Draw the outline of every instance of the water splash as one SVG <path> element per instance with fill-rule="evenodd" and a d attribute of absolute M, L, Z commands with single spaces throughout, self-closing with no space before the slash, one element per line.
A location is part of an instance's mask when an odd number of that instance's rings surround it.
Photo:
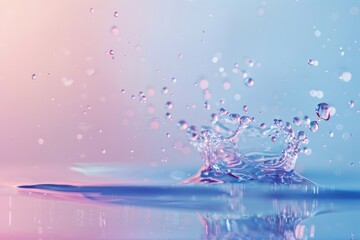
<path fill-rule="evenodd" d="M 200 152 L 204 165 L 196 175 L 183 182 L 186 183 L 229 183 L 254 181 L 281 184 L 313 184 L 312 182 L 301 176 L 294 171 L 295 166 L 299 153 L 303 151 L 304 145 L 308 144 L 309 140 L 305 132 L 301 130 L 295 131 L 290 122 L 285 122 L 280 119 L 274 119 L 273 124 L 268 127 L 263 123 L 258 124 L 255 119 L 248 116 L 241 116 L 236 113 L 230 113 L 222 107 L 217 114 L 213 113 L 211 116 L 212 126 L 203 126 L 199 130 L 194 126 L 187 127 L 187 135 L 192 146 Z M 317 106 L 316 111 L 320 118 L 328 121 L 330 105 L 323 103 Z M 310 130 L 315 133 L 318 129 L 318 121 L 315 125 L 310 123 Z M 293 119 L 296 126 L 301 126 L 301 120 L 297 117 Z M 308 116 L 304 122 L 308 122 Z"/>

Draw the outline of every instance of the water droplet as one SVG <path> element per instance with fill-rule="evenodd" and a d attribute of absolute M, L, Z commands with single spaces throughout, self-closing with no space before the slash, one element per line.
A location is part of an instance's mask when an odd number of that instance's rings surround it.
<path fill-rule="evenodd" d="M 32 74 L 31 78 L 33 79 L 31 80 L 36 80 L 37 78 L 37 76 L 34 72 L 34 74 Z"/>
<path fill-rule="evenodd" d="M 168 120 L 172 120 L 172 114 L 168 112 L 166 113 L 165 114 L 165 119 Z"/>
<path fill-rule="evenodd" d="M 62 80 L 64 86 L 66 87 L 70 87 L 74 82 L 74 80 L 72 79 L 70 79 L 63 77 Z"/>
<path fill-rule="evenodd" d="M 317 132 L 319 128 L 318 123 L 317 121 L 311 121 L 309 127 L 312 132 Z"/>
<path fill-rule="evenodd" d="M 188 127 L 188 125 L 186 121 L 182 120 L 181 119 L 178 123 L 179 128 L 182 130 L 186 130 Z"/>
<path fill-rule="evenodd" d="M 331 139 L 334 135 L 334 132 L 331 131 L 330 130 L 328 134 Z"/>
<path fill-rule="evenodd" d="M 222 108 L 219 109 L 219 114 L 222 116 L 224 116 L 228 114 L 228 111 L 226 109 Z"/>
<path fill-rule="evenodd" d="M 125 92 L 124 88 L 123 90 L 122 88 L 121 93 L 124 94 Z"/>
<path fill-rule="evenodd" d="M 208 88 L 209 87 L 209 83 L 208 80 L 204 79 L 202 79 L 201 81 L 200 79 L 199 86 L 200 88 L 204 90 Z"/>
<path fill-rule="evenodd" d="M 119 14 L 116 10 L 114 13 L 114 17 L 118 17 L 119 15 Z"/>
<path fill-rule="evenodd" d="M 248 111 L 248 106 L 246 105 L 244 105 L 243 108 L 242 108 L 245 113 L 249 112 Z"/>
<path fill-rule="evenodd" d="M 321 31 L 317 30 L 314 32 L 315 37 L 320 37 L 321 35 Z"/>
<path fill-rule="evenodd" d="M 349 106 L 350 108 L 354 108 L 355 104 L 356 103 L 352 100 L 349 101 Z"/>
<path fill-rule="evenodd" d="M 211 114 L 211 118 L 210 119 L 212 123 L 216 123 L 219 119 L 216 113 L 212 113 L 214 114 Z"/>
<path fill-rule="evenodd" d="M 247 57 L 244 59 L 244 63 L 249 67 L 253 67 L 254 66 L 254 62 L 251 58 Z"/>
<path fill-rule="evenodd" d="M 349 82 L 351 80 L 352 76 L 352 74 L 350 72 L 346 71 L 342 73 L 339 79 L 344 81 L 345 82 Z"/>
<path fill-rule="evenodd" d="M 106 154 L 106 150 L 104 149 L 102 149 L 101 153 L 104 154 Z"/>
<path fill-rule="evenodd" d="M 276 142 L 277 139 L 276 136 L 271 136 L 271 138 L 270 138 L 272 142 Z"/>
<path fill-rule="evenodd" d="M 245 81 L 245 85 L 248 87 L 253 87 L 255 83 L 253 79 L 251 78 L 247 78 Z"/>
<path fill-rule="evenodd" d="M 170 133 L 166 133 L 166 137 L 169 138 L 171 137 L 171 134 Z"/>
<path fill-rule="evenodd" d="M 173 83 L 176 83 L 177 81 L 178 80 L 174 77 L 171 79 Z"/>
<path fill-rule="evenodd" d="M 241 119 L 241 123 L 245 125 L 247 125 L 251 123 L 252 121 L 250 117 L 246 116 L 242 116 Z"/>
<path fill-rule="evenodd" d="M 227 81 L 226 80 L 223 84 L 224 91 L 225 90 L 229 90 L 231 87 L 231 83 Z"/>
<path fill-rule="evenodd" d="M 340 54 L 342 57 L 343 55 L 344 57 L 345 53 L 342 47 L 339 48 Z"/>
<path fill-rule="evenodd" d="M 330 105 L 329 105 L 326 103 L 321 103 L 317 105 L 315 109 L 316 111 L 317 116 L 322 119 L 326 121 L 330 119 Z"/>
<path fill-rule="evenodd" d="M 204 108 L 207 110 L 210 110 L 211 109 L 210 104 L 206 101 L 204 104 Z"/>
<path fill-rule="evenodd" d="M 110 49 L 108 53 L 112 56 L 115 54 L 114 50 Z"/>
<path fill-rule="evenodd" d="M 241 119 L 240 115 L 235 113 L 233 113 L 229 115 L 230 120 L 234 122 L 235 123 L 240 123 Z"/>
<path fill-rule="evenodd" d="M 77 134 L 76 137 L 78 140 L 82 140 L 83 139 L 83 135 L 81 134 Z"/>
<path fill-rule="evenodd" d="M 266 128 L 266 124 L 265 123 L 261 123 L 260 126 L 261 129 L 265 129 Z"/>
<path fill-rule="evenodd" d="M 169 101 L 165 103 L 165 109 L 169 110 L 173 109 L 174 106 L 172 102 L 170 101 Z"/>
<path fill-rule="evenodd" d="M 117 26 L 112 26 L 111 28 L 111 32 L 113 35 L 117 35 L 121 32 L 120 31 Z M 109 51 L 110 55 L 112 55 L 114 54 L 111 54 Z"/>
<path fill-rule="evenodd" d="M 43 138 L 39 138 L 38 140 L 38 144 L 41 145 L 43 145 L 45 141 L 44 140 Z"/>
<path fill-rule="evenodd" d="M 90 13 L 94 13 L 95 12 L 94 8 L 90 8 L 89 11 Z"/>
<path fill-rule="evenodd" d="M 301 119 L 297 117 L 295 117 L 294 116 L 293 121 L 297 126 L 300 126 L 301 124 Z"/>
<path fill-rule="evenodd" d="M 167 93 L 168 95 L 169 91 L 167 87 L 163 87 L 162 90 L 162 94 L 166 95 Z"/>
<path fill-rule="evenodd" d="M 95 74 L 95 69 L 89 68 L 91 69 L 88 69 L 85 71 L 86 75 L 91 76 Z"/>
<path fill-rule="evenodd" d="M 319 64 L 319 62 L 318 61 L 313 59 L 309 59 L 308 61 L 308 65 L 311 66 L 318 66 Z"/>
<path fill-rule="evenodd" d="M 310 119 L 308 116 L 304 116 L 304 123 L 305 125 L 309 125 L 311 120 Z"/>

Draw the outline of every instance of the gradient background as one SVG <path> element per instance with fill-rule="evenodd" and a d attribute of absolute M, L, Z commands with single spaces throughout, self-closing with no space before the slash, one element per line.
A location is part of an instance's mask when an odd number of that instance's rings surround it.
<path fill-rule="evenodd" d="M 316 118 L 314 108 L 318 102 L 327 102 L 337 110 L 328 122 L 321 122 L 319 131 L 313 135 L 309 130 L 311 155 L 299 157 L 297 168 L 302 174 L 321 184 L 346 187 L 358 187 L 360 166 L 356 151 L 360 143 L 359 119 L 360 85 L 359 81 L 360 39 L 359 1 L 353 1 L 267 1 L 105 1 L 4 1 L 0 2 L 0 128 L 1 160 L 0 179 L 3 186 L 14 186 L 18 184 L 47 182 L 84 184 L 93 183 L 130 183 L 134 184 L 175 183 L 193 174 L 202 164 L 197 152 L 193 151 L 186 141 L 185 134 L 177 129 L 176 122 L 182 118 L 195 125 L 207 124 L 210 113 L 218 110 L 220 98 L 225 100 L 224 107 L 233 112 L 242 112 L 242 105 L 249 105 L 249 114 L 269 123 L 276 117 L 289 122 L 294 116 L 309 115 L 312 119 Z M 256 80 L 254 88 L 247 88 L 240 76 L 231 72 L 236 62 Z M 201 79 L 207 79 L 209 83 L 211 112 L 203 108 L 204 101 L 203 90 L 193 85 Z M 164 120 L 165 101 L 174 101 L 173 121 Z M 351 71 L 352 77 L 348 83 L 338 79 L 343 71 Z M 321 99 L 309 95 L 310 90 L 322 90 L 324 95 Z M 309 58 L 319 60 L 319 66 L 313 68 L 307 64 Z M 138 94 L 142 90 L 147 97 L 146 103 L 139 103 Z M 243 61 L 247 57 L 255 61 L 255 67 L 249 67 Z M 169 95 L 161 94 L 162 87 L 169 87 Z M 350 99 L 356 102 L 354 109 L 348 106 Z M 231 89 L 224 89 L 224 83 L 231 84 Z M 334 132 L 334 138 L 328 136 L 329 130 Z M 233 98 L 237 94 L 241 95 L 240 100 Z M 113 16 L 115 11 L 119 13 L 118 17 Z M 108 53 L 114 51 L 114 58 Z M 117 31 L 110 30 L 116 25 Z"/>

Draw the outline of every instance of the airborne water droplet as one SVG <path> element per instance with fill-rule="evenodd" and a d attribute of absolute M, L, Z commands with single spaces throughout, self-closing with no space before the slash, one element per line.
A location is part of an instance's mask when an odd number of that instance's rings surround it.
<path fill-rule="evenodd" d="M 33 79 L 31 80 L 36 80 L 37 76 L 35 73 L 33 74 L 32 74 L 31 78 Z"/>
<path fill-rule="evenodd" d="M 350 100 L 349 103 L 349 107 L 352 108 L 355 106 L 355 102 L 352 100 Z"/>
<path fill-rule="evenodd" d="M 173 109 L 174 106 L 172 102 L 171 101 L 167 101 L 169 102 L 166 102 L 165 107 L 165 109 L 169 110 Z"/>
<path fill-rule="evenodd" d="M 118 17 L 119 15 L 119 14 L 116 10 L 114 13 L 114 17 Z"/>
<path fill-rule="evenodd" d="M 182 130 L 188 129 L 187 128 L 188 126 L 186 121 L 182 120 L 181 119 L 178 123 L 179 128 Z"/>
<path fill-rule="evenodd" d="M 316 111 L 317 116 L 322 119 L 326 121 L 330 119 L 330 106 L 326 103 L 321 103 L 317 105 L 315 109 Z"/>
<path fill-rule="evenodd" d="M 317 121 L 312 121 L 311 123 L 310 121 L 310 126 L 309 127 L 312 132 L 317 132 L 319 128 L 318 123 Z"/>
<path fill-rule="evenodd" d="M 300 126 L 301 125 L 301 121 L 300 118 L 296 117 L 295 118 L 294 116 L 293 121 L 297 126 Z"/>
<path fill-rule="evenodd" d="M 172 120 L 172 116 L 171 113 L 167 112 L 166 114 L 165 112 L 165 118 L 168 120 Z"/>
<path fill-rule="evenodd" d="M 251 78 L 247 78 L 245 81 L 245 85 L 248 87 L 253 87 L 255 83 L 253 79 Z"/>

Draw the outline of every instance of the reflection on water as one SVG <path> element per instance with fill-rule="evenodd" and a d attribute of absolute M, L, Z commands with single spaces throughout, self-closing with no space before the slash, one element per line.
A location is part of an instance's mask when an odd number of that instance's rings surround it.
<path fill-rule="evenodd" d="M 142 211 L 173 213 L 182 212 L 190 214 L 184 219 L 176 220 L 183 229 L 188 228 L 186 221 L 193 221 L 191 235 L 183 238 L 188 239 L 309 239 L 316 237 L 316 225 L 305 226 L 304 221 L 321 214 L 327 214 L 352 210 L 358 210 L 360 201 L 360 191 L 343 191 L 327 189 L 309 185 L 293 186 L 287 186 L 256 184 L 249 185 L 237 184 L 229 184 L 198 186 L 81 186 L 42 184 L 44 185 L 19 186 L 20 193 L 27 195 L 31 192 L 33 197 L 46 195 L 47 199 L 60 199 L 69 203 L 94 204 L 101 206 L 108 206 L 115 211 L 118 206 L 134 206 Z M 167 233 L 162 231 L 156 232 L 156 227 L 154 236 L 160 236 L 170 240 L 175 236 L 181 236 L 181 227 Z M 170 222 L 164 223 L 164 229 L 175 223 L 173 218 Z M 142 222 L 143 215 L 133 216 L 136 221 Z M 134 238 L 147 239 L 142 235 L 136 236 L 135 232 Z M 117 233 L 116 237 L 123 237 L 122 233 Z M 149 223 L 150 227 L 156 223 Z"/>

